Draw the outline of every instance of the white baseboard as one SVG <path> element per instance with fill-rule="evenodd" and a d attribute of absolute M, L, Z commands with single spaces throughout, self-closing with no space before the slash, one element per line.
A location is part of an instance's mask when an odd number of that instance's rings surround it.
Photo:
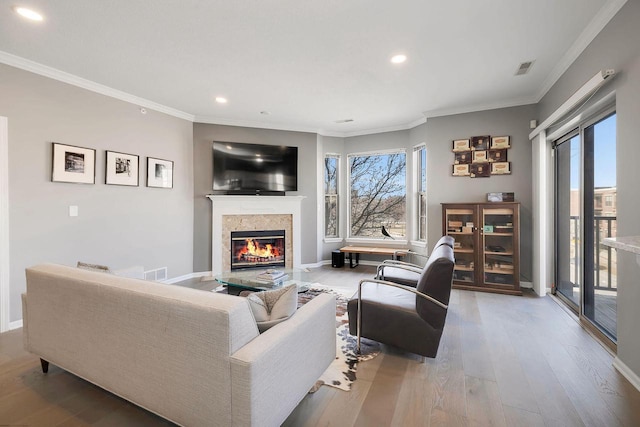
<path fill-rule="evenodd" d="M 12 330 L 17 329 L 23 327 L 23 319 L 19 319 L 21 320 L 14 321 L 9 323 L 9 327 L 8 330 Z"/>
<path fill-rule="evenodd" d="M 303 269 L 308 268 L 318 268 L 324 265 L 332 264 L 330 260 L 324 260 L 316 263 L 303 264 L 299 267 Z"/>
<path fill-rule="evenodd" d="M 613 361 L 614 368 L 620 372 L 636 389 L 640 391 L 640 377 L 634 372 L 625 364 L 617 357 Z"/>
<path fill-rule="evenodd" d="M 523 288 L 532 289 L 533 287 L 533 283 L 531 282 L 521 281 L 520 283 L 520 287 Z"/>

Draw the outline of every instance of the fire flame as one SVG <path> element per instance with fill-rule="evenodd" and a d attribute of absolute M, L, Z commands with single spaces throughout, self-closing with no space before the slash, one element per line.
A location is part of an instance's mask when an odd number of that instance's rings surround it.
<path fill-rule="evenodd" d="M 267 244 L 262 246 L 257 242 L 253 239 L 246 239 L 246 246 L 239 251 L 237 255 L 238 259 L 240 259 L 244 256 L 254 256 L 263 258 L 267 258 L 276 257 L 280 256 L 280 252 L 278 248 L 274 248 L 271 244 Z"/>

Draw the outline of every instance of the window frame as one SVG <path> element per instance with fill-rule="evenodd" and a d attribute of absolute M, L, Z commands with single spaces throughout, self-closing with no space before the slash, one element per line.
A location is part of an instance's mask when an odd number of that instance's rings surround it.
<path fill-rule="evenodd" d="M 427 150 L 426 143 L 422 143 L 413 147 L 414 196 L 415 207 L 413 213 L 415 222 L 412 244 L 418 246 L 426 247 L 428 239 L 428 216 L 427 212 L 428 200 L 427 167 Z M 424 216 L 424 230 L 422 230 L 421 220 Z M 424 159 L 422 154 L 424 152 Z"/>
<path fill-rule="evenodd" d="M 325 153 L 323 160 L 323 200 L 322 198 L 323 206 L 323 237 L 325 242 L 335 242 L 342 241 L 341 232 L 340 203 L 341 185 L 340 187 L 341 171 L 341 154 L 335 153 Z M 336 216 L 336 235 L 329 236 L 326 234 L 327 230 L 327 197 L 336 199 L 336 208 L 335 212 Z M 336 169 L 335 186 L 336 190 L 335 194 L 327 193 L 326 166 L 326 161 L 330 158 L 336 159 Z"/>

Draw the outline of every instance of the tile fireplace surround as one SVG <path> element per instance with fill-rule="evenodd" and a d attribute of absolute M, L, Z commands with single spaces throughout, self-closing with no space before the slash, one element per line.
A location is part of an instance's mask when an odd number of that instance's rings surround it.
<path fill-rule="evenodd" d="M 286 268 L 301 268 L 301 203 L 305 196 L 239 196 L 209 195 L 212 205 L 212 274 L 217 274 L 230 271 L 230 239 L 231 231 L 265 230 L 280 229 L 285 229 L 285 264 Z"/>

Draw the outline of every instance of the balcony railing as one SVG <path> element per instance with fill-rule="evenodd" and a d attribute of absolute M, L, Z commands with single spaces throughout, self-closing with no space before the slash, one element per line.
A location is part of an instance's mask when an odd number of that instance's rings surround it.
<path fill-rule="evenodd" d="M 596 290 L 607 290 L 617 292 L 617 275 L 615 258 L 616 254 L 611 247 L 602 244 L 602 239 L 616 236 L 617 220 L 616 216 L 594 216 L 594 239 L 596 251 L 596 255 L 594 261 L 594 286 Z M 580 253 L 580 225 L 578 216 L 570 216 L 571 226 L 574 258 Z M 574 278 L 580 277 L 579 274 L 580 263 L 574 259 Z"/>

